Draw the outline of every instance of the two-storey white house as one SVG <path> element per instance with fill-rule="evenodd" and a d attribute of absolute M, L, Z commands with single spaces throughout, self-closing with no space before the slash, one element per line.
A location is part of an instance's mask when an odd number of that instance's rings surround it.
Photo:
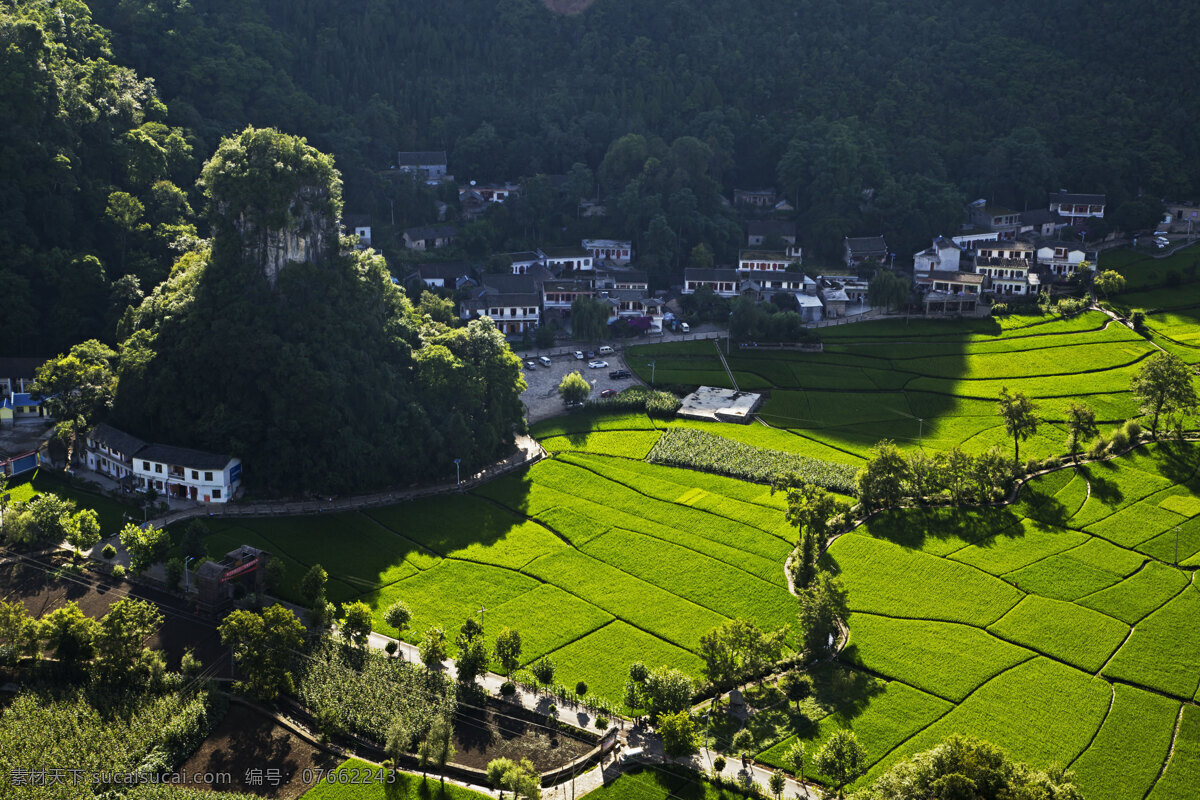
<path fill-rule="evenodd" d="M 975 254 L 975 272 L 986 277 L 986 286 L 994 295 L 1025 295 L 1030 292 L 1029 271 L 1034 265 L 1034 251 L 1032 245 L 1022 241 L 1000 241 L 993 243 L 980 244 Z"/>
<path fill-rule="evenodd" d="M 1037 250 L 1037 264 L 1055 278 L 1064 279 L 1071 277 L 1079 270 L 1082 263 L 1088 260 L 1087 254 L 1083 249 L 1068 242 L 1050 242 L 1039 246 Z"/>
<path fill-rule="evenodd" d="M 151 485 L 160 494 L 173 498 L 204 502 L 226 502 L 235 494 L 241 483 L 242 467 L 240 459 L 225 455 L 161 444 L 149 444 L 133 456 L 133 473 L 140 486 L 148 489 Z"/>
<path fill-rule="evenodd" d="M 240 459 L 230 456 L 168 445 L 149 443 L 106 424 L 99 424 L 85 436 L 84 461 L 89 469 L 118 481 L 130 488 L 153 489 L 162 496 L 198 502 L 228 502 L 241 486 L 242 467 Z"/>

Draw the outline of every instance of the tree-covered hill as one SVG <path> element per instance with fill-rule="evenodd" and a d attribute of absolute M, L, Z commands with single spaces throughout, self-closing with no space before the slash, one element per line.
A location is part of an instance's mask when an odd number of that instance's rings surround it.
<path fill-rule="evenodd" d="M 519 362 L 489 319 L 452 329 L 416 312 L 377 255 L 343 248 L 335 234 L 341 187 L 332 159 L 299 139 L 268 129 L 250 129 L 223 141 L 200 175 L 214 239 L 182 257 L 164 282 L 124 319 L 114 422 L 144 438 L 239 455 L 245 463 L 248 483 L 257 490 L 345 492 L 454 475 L 453 458 L 472 468 L 506 454 L 523 414 L 518 395 L 524 387 Z"/>

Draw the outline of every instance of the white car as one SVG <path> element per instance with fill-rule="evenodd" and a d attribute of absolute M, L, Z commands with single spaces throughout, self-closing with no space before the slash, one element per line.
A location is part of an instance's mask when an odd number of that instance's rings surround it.
<path fill-rule="evenodd" d="M 591 369 L 601 369 L 606 368 L 609 366 L 607 361 L 599 360 L 593 360 L 588 363 L 588 367 Z"/>
<path fill-rule="evenodd" d="M 583 360 L 584 359 L 584 355 L 582 351 L 576 350 L 573 354 L 575 358 L 579 360 Z"/>

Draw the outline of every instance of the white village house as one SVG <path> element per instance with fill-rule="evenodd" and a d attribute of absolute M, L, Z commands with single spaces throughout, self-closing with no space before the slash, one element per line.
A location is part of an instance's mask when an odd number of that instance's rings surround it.
<path fill-rule="evenodd" d="M 162 496 L 198 502 L 228 502 L 241 486 L 242 465 L 240 459 L 230 456 L 168 445 L 148 443 L 105 424 L 100 424 L 86 435 L 84 457 L 87 468 L 118 481 L 130 488 L 144 490 L 152 488 Z"/>

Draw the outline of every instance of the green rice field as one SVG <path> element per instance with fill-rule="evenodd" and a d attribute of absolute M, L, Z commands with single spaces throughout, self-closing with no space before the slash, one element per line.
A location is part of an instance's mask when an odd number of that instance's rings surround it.
<path fill-rule="evenodd" d="M 1028 457 L 1041 458 L 1064 451 L 1065 433 L 1061 425 L 1066 404 L 1075 399 L 1091 405 L 1104 423 L 1117 423 L 1138 414 L 1128 390 L 1133 371 L 1155 348 L 1142 337 L 1095 310 L 1070 319 L 1020 316 L 966 321 L 932 320 L 882 320 L 820 329 L 825 351 L 818 353 L 736 350 L 727 359 L 739 388 L 768 393 L 759 416 L 770 427 L 756 432 L 761 447 L 792 450 L 830 461 L 829 450 L 843 453 L 842 460 L 860 458 L 880 439 L 890 438 L 903 448 L 928 447 L 979 452 L 994 446 L 1012 449 L 994 405 L 1001 388 L 1025 392 L 1038 403 L 1044 421 L 1021 449 Z M 631 347 L 625 361 L 644 380 L 649 380 L 653 361 L 656 382 L 664 384 L 731 386 L 711 340 Z"/>
<path fill-rule="evenodd" d="M 1034 458 L 1063 452 L 1065 436 L 1056 416 L 1072 398 L 1091 404 L 1106 427 L 1135 415 L 1128 379 L 1154 346 L 1096 311 L 1071 319 L 1020 316 L 961 322 L 874 322 L 826 329 L 824 353 L 735 352 L 729 362 L 740 386 L 770 391 L 760 424 L 740 425 L 652 419 L 644 414 L 576 413 L 533 426 L 549 458 L 466 493 L 364 511 L 294 519 L 214 519 L 207 543 L 216 552 L 247 541 L 279 555 L 286 568 L 283 597 L 295 601 L 298 578 L 315 562 L 329 570 L 331 600 L 368 602 L 378 631 L 394 635 L 382 620 L 386 607 L 399 598 L 414 611 L 410 642 L 435 625 L 454 635 L 467 616 L 481 617 L 489 638 L 505 625 L 522 632 L 524 665 L 547 655 L 557 665 L 557 683 L 585 682 L 592 694 L 620 703 L 629 664 L 636 660 L 701 677 L 700 636 L 733 618 L 749 618 L 765 628 L 795 625 L 796 602 L 788 590 L 783 565 L 795 537 L 784 517 L 786 500 L 763 484 L 650 462 L 665 430 L 695 429 L 753 447 L 853 468 L 880 437 L 907 447 L 1011 450 L 993 399 L 1003 385 L 1032 394 L 1047 419 L 1021 451 Z M 958 732 L 990 740 L 1036 768 L 1067 765 L 1091 798 L 1189 798 L 1200 761 L 1200 636 L 1194 631 L 1200 615 L 1200 450 L 1190 445 L 1147 446 L 1114 461 L 1058 471 L 1033 480 L 1005 507 L 913 509 L 881 513 L 834 541 L 823 558 L 847 589 L 849 642 L 836 661 L 814 668 L 815 695 L 796 707 L 782 700 L 761 704 L 749 722 L 759 762 L 779 766 L 791 742 L 803 741 L 810 755 L 838 728 L 854 729 L 868 754 L 867 782 L 893 764 Z M 655 359 L 660 383 L 727 382 L 711 342 L 685 342 L 630 349 L 628 366 Z M 613 784 L 602 793 L 672 795 L 658 774 Z M 724 751 L 739 726 L 718 712 L 709 719 L 708 741 Z M 1150 328 L 1155 342 L 1180 330 Z M 747 691 L 772 697 L 770 684 Z"/>
<path fill-rule="evenodd" d="M 1200 448 L 1177 445 L 1146 447 L 1107 464 L 1057 472 L 1030 482 L 1016 505 L 966 514 L 947 510 L 898 512 L 882 516 L 835 540 L 824 558 L 846 583 L 851 639 L 839 659 L 887 683 L 945 701 L 945 712 L 882 753 L 868 747 L 868 782 L 896 761 L 933 746 L 953 732 L 990 740 L 1033 766 L 1070 765 L 1087 798 L 1194 797 L 1200 737 L 1195 705 L 1200 687 L 1200 590 L 1193 573 L 1155 542 L 1198 519 Z M 858 714 L 838 723 L 870 734 L 894 714 L 879 702 L 893 689 L 868 697 Z M 768 762 L 786 750 L 777 740 L 759 756 Z M 807 737 L 816 742 L 824 721 Z"/>
<path fill-rule="evenodd" d="M 222 552 L 245 540 L 282 557 L 286 572 L 280 595 L 298 603 L 298 580 L 317 562 L 330 572 L 329 597 L 337 603 L 359 598 L 372 606 L 376 630 L 395 635 L 382 619 L 387 607 L 399 598 L 411 607 L 414 622 L 404 636 L 415 643 L 429 626 L 442 626 L 451 641 L 467 616 L 481 617 L 490 635 L 506 625 L 522 633 L 524 665 L 547 655 L 558 665 L 558 681 L 572 686 L 582 679 L 596 695 L 621 702 L 628 665 L 635 660 L 700 676 L 699 638 L 732 618 L 749 618 L 770 629 L 794 624 L 795 604 L 788 591 L 783 567 L 794 534 L 784 518 L 785 498 L 755 484 L 635 461 L 629 457 L 569 451 L 462 495 L 423 500 L 362 512 L 297 518 L 210 520 L 209 551 Z"/>

